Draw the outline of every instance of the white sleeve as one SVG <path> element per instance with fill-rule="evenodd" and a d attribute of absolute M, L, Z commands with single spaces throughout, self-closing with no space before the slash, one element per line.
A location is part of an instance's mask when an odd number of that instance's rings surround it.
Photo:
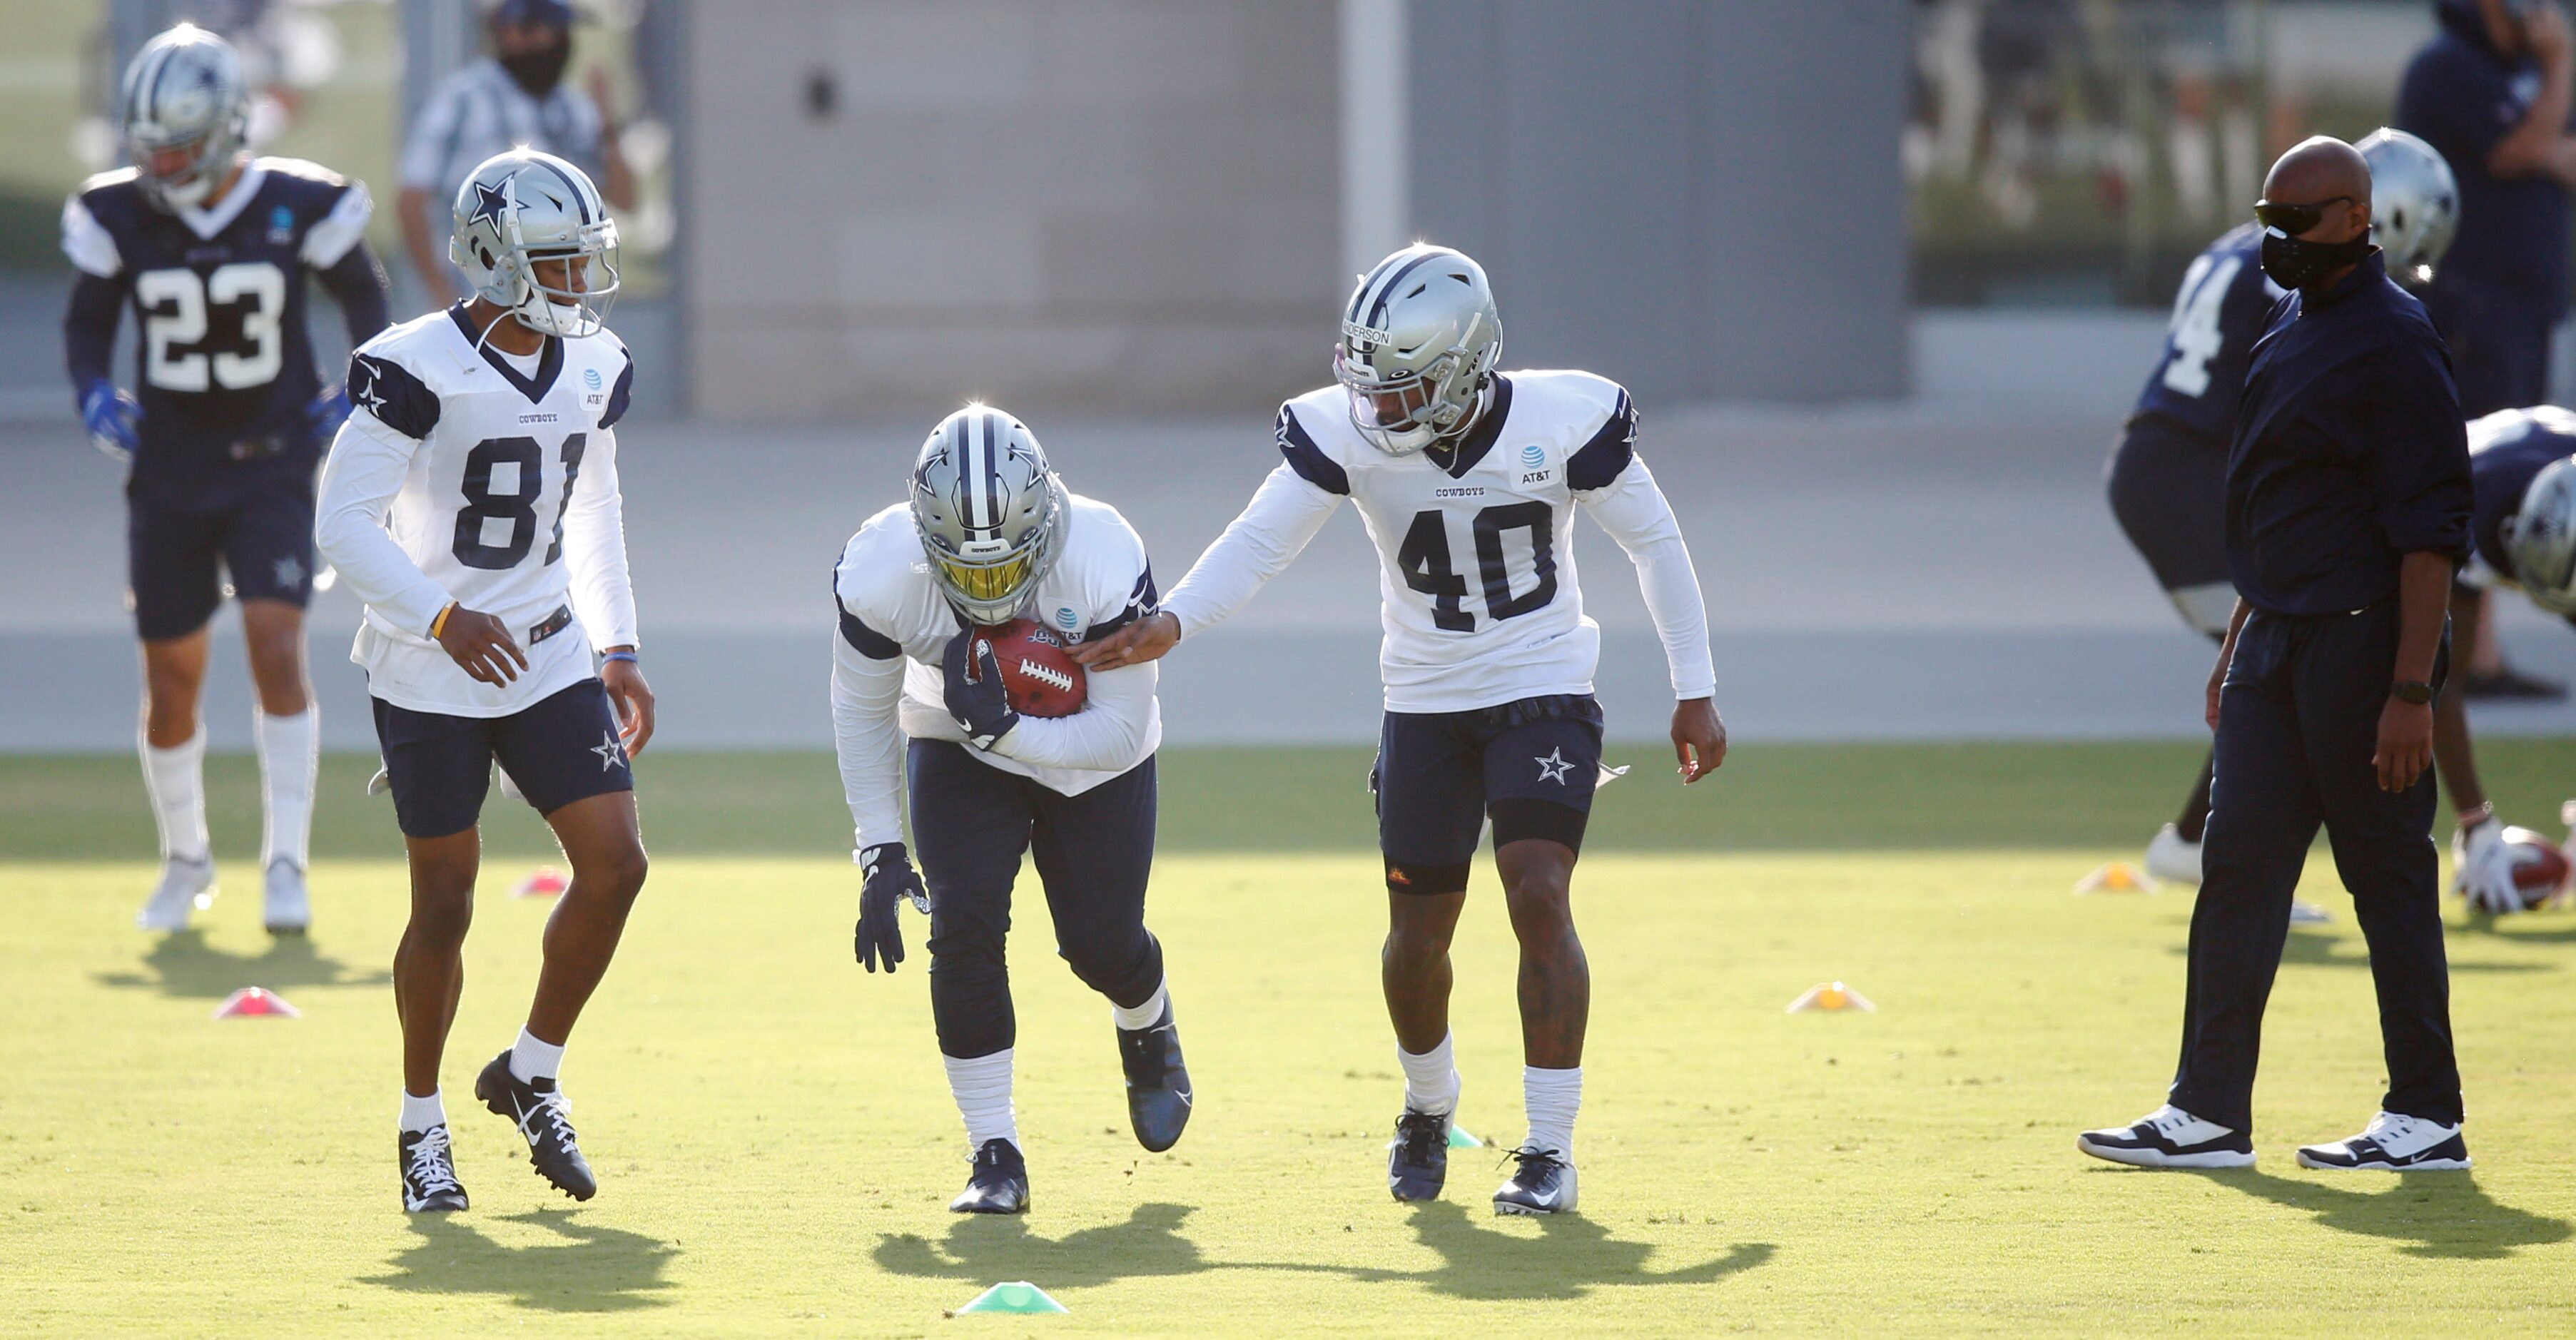
<path fill-rule="evenodd" d="M 613 429 L 601 428 L 590 434 L 564 517 L 565 558 L 569 566 L 572 600 L 595 650 L 637 645 L 637 619 L 622 525 L 622 504 L 616 460 L 617 438 Z"/>
<path fill-rule="evenodd" d="M 316 508 L 315 542 L 322 556 L 336 569 L 343 584 L 392 625 L 427 637 L 429 626 L 452 599 L 440 584 L 426 576 L 384 529 L 388 506 L 403 487 L 420 442 L 385 427 L 369 413 L 353 413 L 341 426 L 331 447 L 320 478 Z"/>
<path fill-rule="evenodd" d="M 1311 484 L 1284 462 L 1272 471 L 1243 511 L 1205 551 L 1174 590 L 1162 600 L 1161 610 L 1174 615 L 1185 638 L 1230 616 L 1297 557 L 1339 507 L 1343 497 Z"/>
<path fill-rule="evenodd" d="M 372 200 L 364 183 L 353 179 L 348 182 L 330 212 L 306 233 L 299 255 L 308 267 L 325 271 L 336 264 L 361 240 L 372 213 Z"/>
<path fill-rule="evenodd" d="M 101 278 L 114 278 L 122 269 L 121 256 L 113 236 L 96 219 L 76 193 L 66 200 L 62 216 L 62 250 L 77 268 L 86 273 Z"/>
<path fill-rule="evenodd" d="M 1642 459 L 1633 459 L 1606 488 L 1575 494 L 1596 521 L 1620 546 L 1637 569 L 1642 593 L 1666 652 L 1674 694 L 1678 700 L 1712 696 L 1715 680 L 1703 597 L 1687 547 L 1668 502 Z"/>
<path fill-rule="evenodd" d="M 1022 715 L 1017 725 L 992 746 L 990 751 L 1032 766 L 1107 771 L 1123 769 L 1134 762 L 1151 726 L 1158 678 L 1156 665 L 1149 662 L 1089 674 L 1084 709 L 1067 717 L 1045 718 Z"/>
<path fill-rule="evenodd" d="M 831 685 L 831 704 L 837 755 L 846 800 L 854 824 L 854 850 L 902 839 L 901 800 L 904 740 L 896 717 L 904 683 L 905 658 L 875 659 L 862 654 L 837 630 L 832 638 L 834 657 Z"/>

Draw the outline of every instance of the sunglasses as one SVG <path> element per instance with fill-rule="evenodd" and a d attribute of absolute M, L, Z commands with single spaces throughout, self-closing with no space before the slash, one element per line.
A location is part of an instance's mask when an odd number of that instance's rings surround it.
<path fill-rule="evenodd" d="M 2288 236 L 2296 237 L 2317 227 L 2327 206 L 2337 203 L 2352 203 L 2353 197 L 2337 196 L 2324 201 L 2308 204 L 2283 204 L 2259 199 L 2253 210 L 2256 221 L 2266 228 L 2276 230 Z"/>

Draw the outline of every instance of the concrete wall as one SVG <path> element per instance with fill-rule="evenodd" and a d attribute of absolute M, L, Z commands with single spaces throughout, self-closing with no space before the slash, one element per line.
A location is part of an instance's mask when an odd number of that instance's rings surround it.
<path fill-rule="evenodd" d="M 726 0 L 695 5 L 690 26 L 683 258 L 693 408 L 717 416 L 785 418 L 936 414 L 975 394 L 1023 413 L 1240 408 L 1320 381 L 1338 288 L 1336 9 L 1331 0 Z"/>

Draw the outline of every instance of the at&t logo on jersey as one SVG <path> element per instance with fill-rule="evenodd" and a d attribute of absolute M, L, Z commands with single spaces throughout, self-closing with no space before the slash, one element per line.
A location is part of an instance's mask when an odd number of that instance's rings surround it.
<path fill-rule="evenodd" d="M 1068 631 L 1074 630 L 1078 626 L 1079 618 L 1075 610 L 1067 607 L 1059 607 L 1054 613 L 1054 618 L 1058 625 Z"/>
<path fill-rule="evenodd" d="M 1547 456 L 1543 447 L 1534 443 L 1523 447 L 1520 453 L 1521 462 L 1526 468 L 1520 479 L 1521 484 L 1539 483 L 1547 480 L 1552 472 L 1546 468 Z"/>
<path fill-rule="evenodd" d="M 585 368 L 582 374 L 583 383 L 589 390 L 597 391 L 603 387 L 603 380 L 599 371 L 595 368 Z"/>

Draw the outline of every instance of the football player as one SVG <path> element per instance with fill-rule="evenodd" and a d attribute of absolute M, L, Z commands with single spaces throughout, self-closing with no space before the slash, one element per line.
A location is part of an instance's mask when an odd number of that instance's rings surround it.
<path fill-rule="evenodd" d="M 92 443 L 127 466 L 129 593 L 145 662 L 145 701 L 139 751 L 161 838 L 162 875 L 135 919 L 143 930 L 177 931 L 217 893 L 205 817 L 199 701 L 209 650 L 208 622 L 228 589 L 239 598 L 256 694 L 254 726 L 263 787 L 264 923 L 273 934 L 303 933 L 311 918 L 305 873 L 319 731 L 304 667 L 303 613 L 314 580 L 313 477 L 320 450 L 349 409 L 340 389 L 324 391 L 315 368 L 304 302 L 308 270 L 338 302 L 354 344 L 387 324 L 385 276 L 361 238 L 372 209 L 365 187 L 305 161 L 249 156 L 242 146 L 249 101 L 237 52 L 216 35 L 186 23 L 151 38 L 124 73 L 118 109 L 130 167 L 89 179 L 64 205 L 61 244 L 78 271 L 64 325 L 68 369 Z M 134 392 L 119 389 L 109 367 L 120 318 L 130 305 L 140 332 Z"/>
<path fill-rule="evenodd" d="M 1573 1128 L 1580 1101 L 1590 978 L 1570 912 L 1570 884 L 1599 773 L 1603 720 L 1593 689 L 1600 630 L 1583 612 L 1571 540 L 1578 503 L 1630 556 L 1664 646 L 1676 701 L 1669 729 L 1685 783 L 1713 772 L 1726 752 L 1700 590 L 1673 512 L 1634 448 L 1636 416 L 1624 389 L 1580 371 L 1499 371 L 1500 316 L 1481 266 L 1458 250 L 1418 244 L 1388 257 L 1360 280 L 1344 311 L 1332 385 L 1286 402 L 1275 421 L 1282 462 L 1156 613 L 1076 651 L 1096 671 L 1148 661 L 1232 613 L 1289 564 L 1347 498 L 1354 502 L 1380 554 L 1385 710 L 1374 783 L 1391 923 L 1382 978 L 1407 1084 L 1387 1170 L 1397 1200 L 1434 1199 L 1444 1185 L 1447 1139 L 1460 1089 L 1449 1030 L 1450 945 L 1480 829 L 1490 817 L 1498 869 L 1519 946 L 1528 1135 L 1493 1203 L 1502 1213 L 1549 1214 L 1577 1206 Z"/>
<path fill-rule="evenodd" d="M 2249 221 L 2225 234 L 2188 267 L 2176 299 L 2164 349 L 2111 456 L 2107 488 L 2114 515 L 2188 625 L 2218 643 L 2236 603 L 2225 547 L 2225 475 L 2237 406 L 2253 344 L 2284 291 L 2267 279 L 2258 260 L 2262 229 Z M 2457 227 L 2457 193 L 2449 168 L 2435 151 L 2414 136 L 2384 128 L 2357 142 L 2373 173 L 2373 239 L 2387 255 L 2389 275 L 2413 287 L 2428 281 Z M 2194 884 L 2201 882 L 2200 841 L 2208 815 L 2214 754 L 2206 761 L 2180 815 L 2151 840 L 2143 864 L 2158 878 Z"/>
<path fill-rule="evenodd" d="M 631 401 L 633 361 L 601 319 L 616 290 L 616 231 L 593 184 L 570 163 L 517 149 L 485 161 L 462 185 L 453 208 L 451 258 L 473 281 L 475 298 L 392 328 L 353 354 L 348 386 L 356 408 L 338 435 L 322 477 L 318 543 L 366 607 L 351 659 L 366 668 L 378 737 L 412 876 L 411 916 L 394 960 L 394 989 L 404 1048 L 399 1148 L 404 1207 L 411 1212 L 462 1209 L 438 1078 L 461 987 L 461 954 L 479 862 L 478 820 L 495 760 L 555 831 L 573 875 L 545 930 L 543 966 L 523 1031 L 478 1074 L 473 1095 L 520 1128 L 537 1174 L 579 1201 L 596 1192 L 557 1081 L 566 1040 L 610 960 L 646 874 L 629 763 L 653 735 L 655 702 L 637 663 L 636 618 L 622 528 L 615 427 Z"/>
<path fill-rule="evenodd" d="M 838 754 L 863 882 L 854 951 L 867 970 L 893 972 L 904 956 L 897 915 L 906 901 L 930 913 L 930 989 L 938 1043 L 972 1151 L 970 1181 L 950 1206 L 957 1213 L 1016 1214 L 1028 1209 L 1030 1190 L 1012 1099 L 1015 1020 L 1004 959 L 1012 890 L 1024 851 L 1036 860 L 1060 954 L 1084 983 L 1109 998 L 1135 1138 L 1149 1151 L 1166 1150 L 1179 1140 L 1193 1107 L 1158 942 L 1142 919 L 1158 812 L 1155 755 L 1161 736 L 1156 667 L 1146 664 L 1089 674 L 1084 708 L 1061 718 L 1021 714 L 1008 699 L 991 640 L 969 632 L 1030 618 L 1064 642 L 1112 635 L 1154 608 L 1157 593 L 1141 540 L 1113 506 L 1068 492 L 1024 423 L 992 407 L 972 405 L 943 419 L 919 451 L 907 501 L 875 513 L 848 542 L 833 573 L 838 625 L 831 696 Z M 902 834 L 899 795 L 907 782 L 921 874 L 915 875 Z"/>

